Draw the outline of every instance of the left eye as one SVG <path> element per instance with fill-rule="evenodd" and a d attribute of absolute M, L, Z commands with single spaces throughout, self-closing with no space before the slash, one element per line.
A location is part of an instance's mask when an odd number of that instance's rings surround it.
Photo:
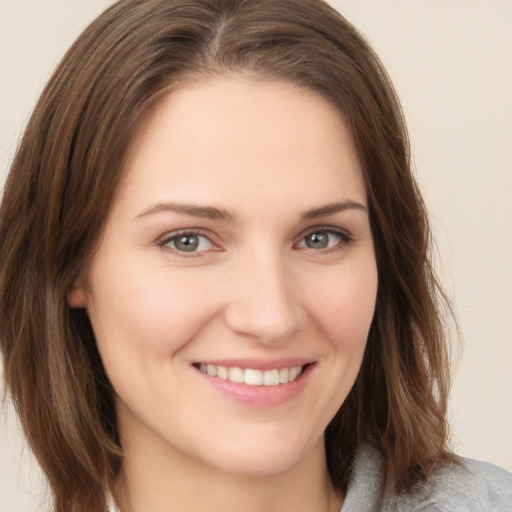
<path fill-rule="evenodd" d="M 330 230 L 320 230 L 311 232 L 302 238 L 297 247 L 315 249 L 329 249 L 338 246 L 344 242 L 348 242 L 349 238 L 347 235 L 341 232 Z"/>
<path fill-rule="evenodd" d="M 182 233 L 168 237 L 162 241 L 161 246 L 170 248 L 179 252 L 189 252 L 187 253 L 206 251 L 213 248 L 213 244 L 206 236 L 195 233 Z"/>

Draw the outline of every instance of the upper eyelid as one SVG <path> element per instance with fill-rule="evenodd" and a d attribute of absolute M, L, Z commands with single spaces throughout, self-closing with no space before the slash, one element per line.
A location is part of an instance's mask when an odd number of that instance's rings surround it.
<path fill-rule="evenodd" d="M 350 244 L 354 242 L 354 237 L 345 229 L 329 226 L 324 227 L 312 227 L 311 229 L 304 231 L 293 245 L 294 249 L 301 251 L 307 250 L 305 251 L 311 250 L 318 254 L 325 254 L 345 248 Z M 340 240 L 336 244 L 331 247 L 321 248 L 312 248 L 300 245 L 304 243 L 306 236 L 319 232 L 327 233 L 338 236 Z"/>
<path fill-rule="evenodd" d="M 157 239 L 155 243 L 158 248 L 164 251 L 169 255 L 182 259 L 187 259 L 202 258 L 208 255 L 208 253 L 215 253 L 223 250 L 221 246 L 212 239 L 212 236 L 206 235 L 202 229 L 192 229 L 188 228 L 186 229 L 181 229 L 168 232 Z M 207 239 L 212 246 L 206 250 L 182 251 L 170 245 L 170 244 L 181 236 L 186 236 L 186 235 L 203 237 Z"/>
<path fill-rule="evenodd" d="M 205 230 L 201 228 L 183 228 L 185 229 L 180 229 L 169 231 L 164 234 L 160 236 L 156 239 L 156 243 L 162 244 L 177 237 L 181 235 L 186 235 L 203 236 L 209 240 L 213 244 L 215 244 L 214 238 L 217 238 L 209 230 Z"/>
<path fill-rule="evenodd" d="M 302 231 L 300 235 L 296 238 L 299 240 L 310 234 L 317 232 L 329 232 L 341 235 L 350 239 L 353 239 L 353 236 L 350 231 L 344 228 L 326 225 L 322 225 L 318 226 L 313 226 Z"/>

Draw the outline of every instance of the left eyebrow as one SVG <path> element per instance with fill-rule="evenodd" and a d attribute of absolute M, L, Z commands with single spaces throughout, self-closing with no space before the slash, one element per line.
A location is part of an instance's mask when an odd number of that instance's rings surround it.
<path fill-rule="evenodd" d="M 364 212 L 368 215 L 368 208 L 361 203 L 354 201 L 343 201 L 345 202 L 333 203 L 329 204 L 321 207 L 310 210 L 301 215 L 301 221 L 306 221 L 315 219 L 331 215 L 340 212 L 351 209 L 359 210 Z"/>

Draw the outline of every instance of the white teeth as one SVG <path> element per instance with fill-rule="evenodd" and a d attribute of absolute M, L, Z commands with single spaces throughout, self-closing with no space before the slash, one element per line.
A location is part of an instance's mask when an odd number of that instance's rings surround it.
<path fill-rule="evenodd" d="M 282 383 L 288 383 L 289 381 L 289 369 L 287 368 L 283 368 L 279 370 L 279 382 Z"/>
<path fill-rule="evenodd" d="M 262 385 L 263 383 L 263 372 L 259 370 L 249 369 L 245 369 L 244 374 L 244 380 L 245 384 L 250 385 Z"/>
<path fill-rule="evenodd" d="M 284 384 L 294 381 L 302 372 L 303 366 L 298 366 L 264 371 L 250 368 L 244 369 L 237 367 L 233 367 L 219 366 L 211 364 L 205 364 L 201 363 L 199 366 L 200 371 L 214 377 L 224 380 L 228 380 L 235 383 L 244 383 L 251 386 L 276 386 L 280 384 Z"/>
<path fill-rule="evenodd" d="M 228 378 L 228 368 L 224 366 L 218 366 L 217 369 L 217 377 L 223 380 L 227 380 Z"/>
<path fill-rule="evenodd" d="M 228 369 L 228 380 L 235 383 L 243 383 L 244 381 L 244 373 L 242 369 L 237 367 L 233 367 Z"/>
<path fill-rule="evenodd" d="M 279 370 L 275 369 L 276 370 L 272 370 L 263 372 L 263 385 L 268 386 L 275 386 L 279 384 Z"/>
<path fill-rule="evenodd" d="M 217 376 L 217 366 L 215 365 L 208 364 L 206 370 L 207 368 L 207 374 L 211 376 Z"/>

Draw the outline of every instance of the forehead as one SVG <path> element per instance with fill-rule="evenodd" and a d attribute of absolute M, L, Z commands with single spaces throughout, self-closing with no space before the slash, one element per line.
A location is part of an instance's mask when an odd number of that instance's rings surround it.
<path fill-rule="evenodd" d="M 357 195 L 359 200 L 366 197 L 360 166 L 350 133 L 339 110 L 323 96 L 287 82 L 256 80 L 239 77 L 217 77 L 212 79 L 192 83 L 166 94 L 146 113 L 130 147 L 121 188 L 133 203 L 144 203 L 160 197 L 164 200 L 182 198 L 201 203 L 236 203 L 257 200 L 263 191 L 267 200 L 288 201 L 294 194 L 303 201 L 309 196 L 313 204 L 348 199 L 342 195 Z"/>

